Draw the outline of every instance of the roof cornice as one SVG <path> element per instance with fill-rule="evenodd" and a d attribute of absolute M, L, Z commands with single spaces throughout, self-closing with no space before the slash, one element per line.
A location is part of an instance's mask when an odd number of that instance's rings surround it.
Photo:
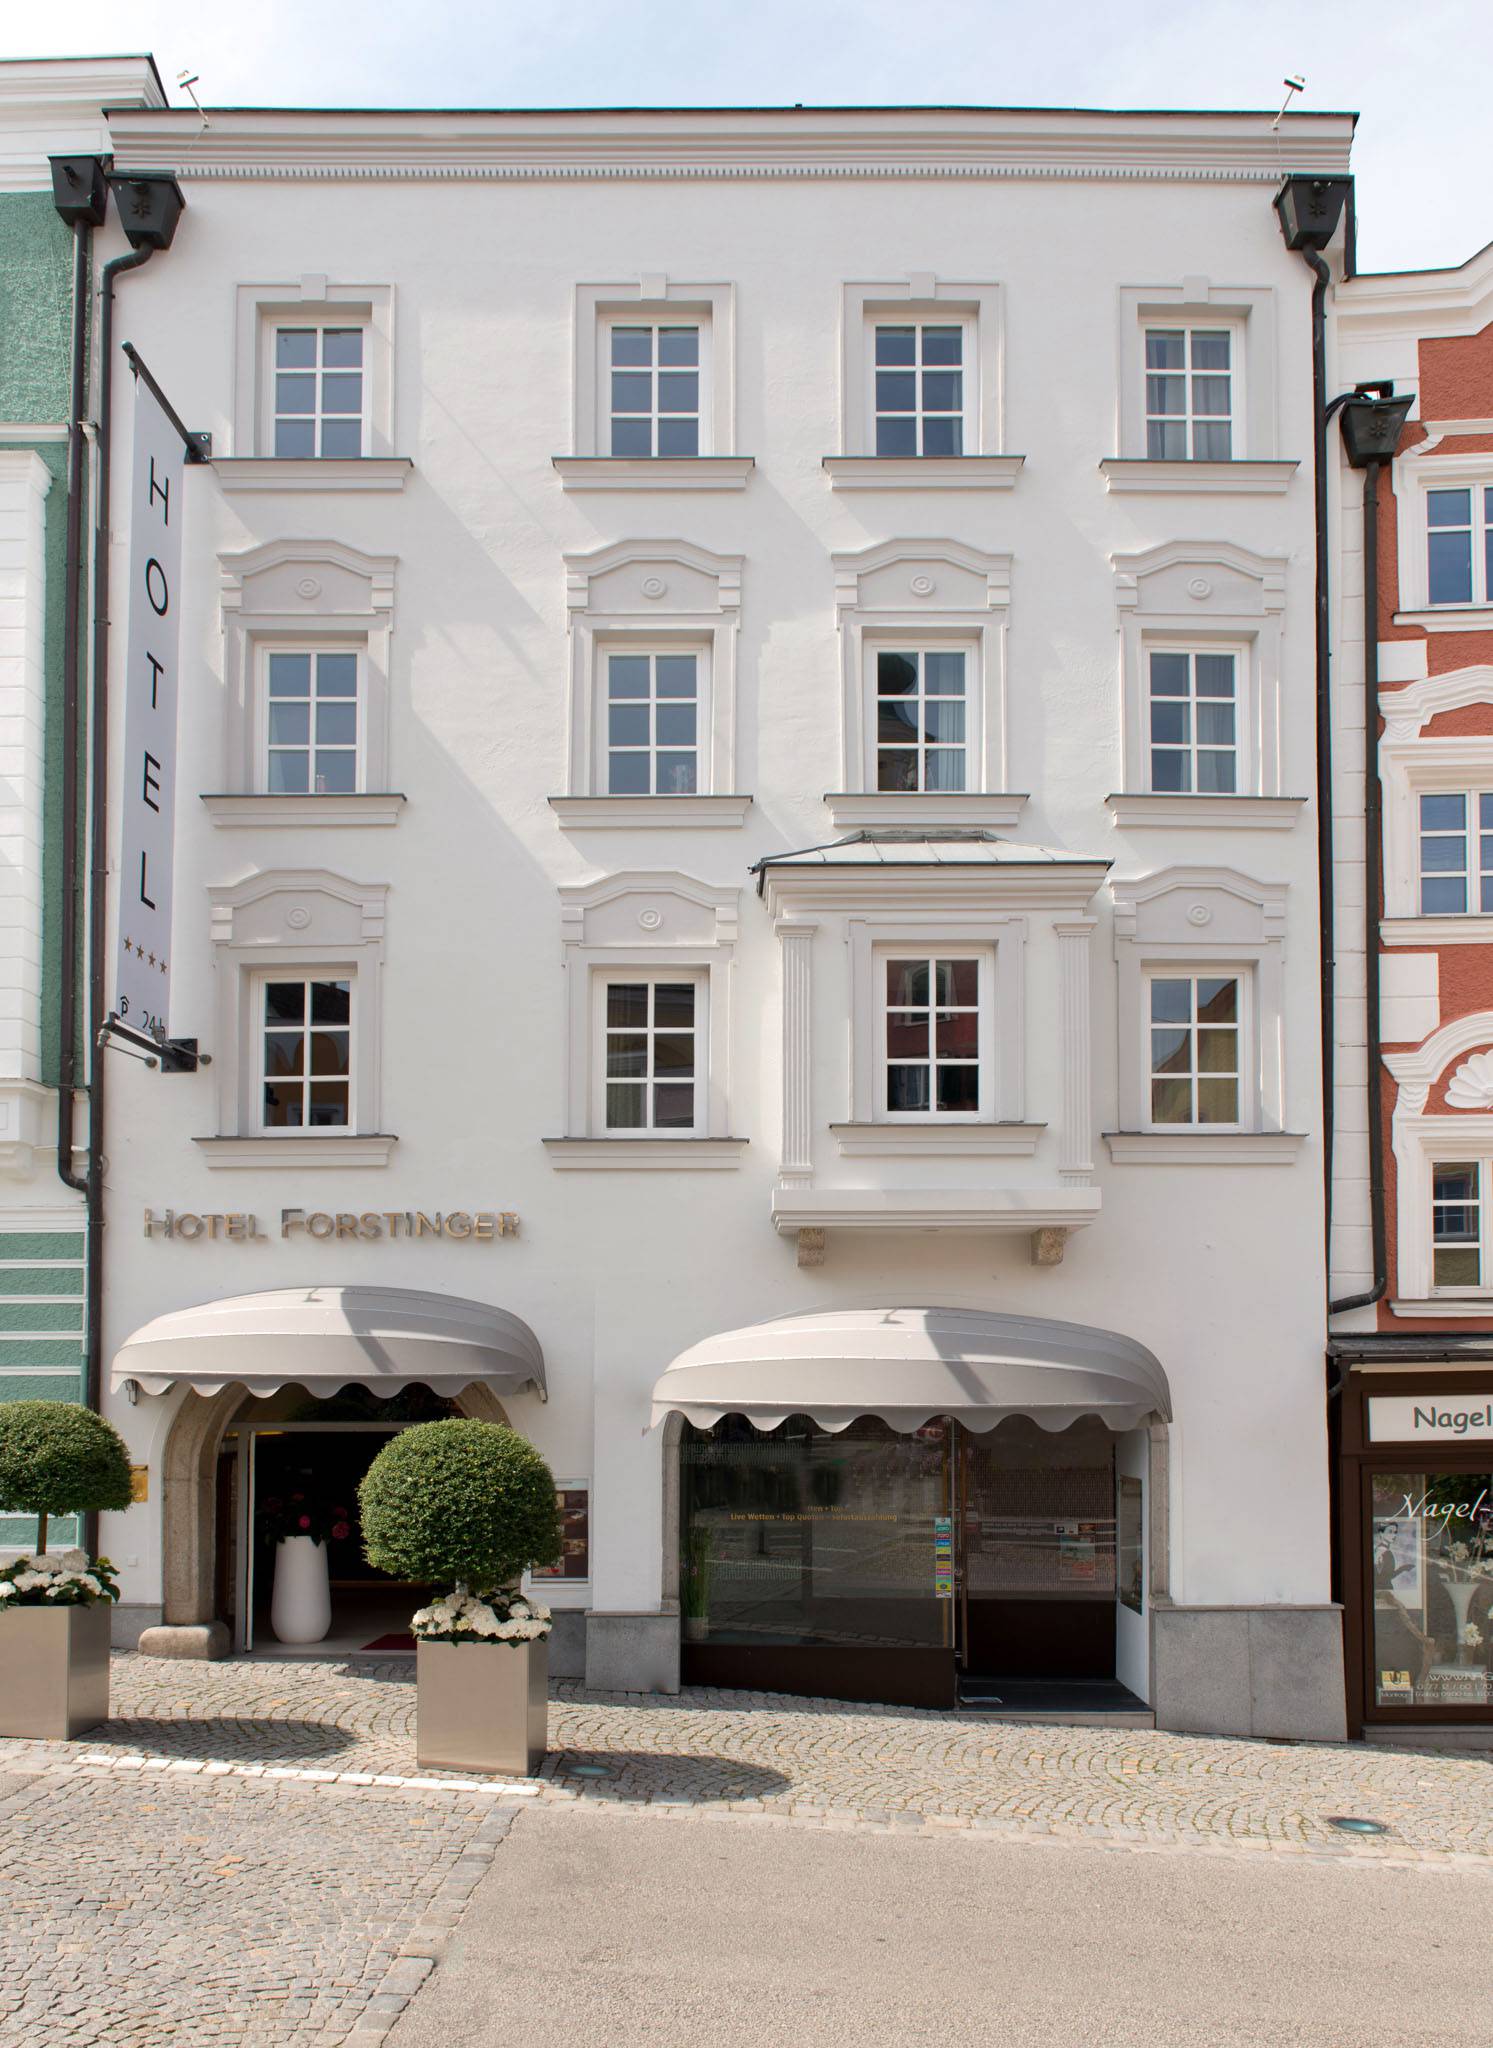
<path fill-rule="evenodd" d="M 1480 332 L 1493 318 L 1493 244 L 1488 244 L 1455 269 L 1360 275 L 1336 287 L 1334 313 L 1340 331 L 1362 341 L 1405 334 L 1455 336 Z"/>
<path fill-rule="evenodd" d="M 119 166 L 171 168 L 181 179 L 353 180 L 363 178 L 430 180 L 780 179 L 914 178 L 944 180 L 1053 179 L 1279 183 L 1283 147 L 1265 114 L 1125 114 L 1030 110 L 900 109 L 843 111 L 810 109 L 537 113 L 262 110 L 212 110 L 207 130 L 193 111 L 110 110 L 111 132 Z M 1347 171 L 1352 135 L 1351 115 L 1298 116 L 1284 145 L 1292 169 L 1327 174 Z"/>
<path fill-rule="evenodd" d="M 13 118 L 19 112 L 32 110 L 49 116 L 64 108 L 88 107 L 99 116 L 105 108 L 123 112 L 127 102 L 138 102 L 140 111 L 165 111 L 165 95 L 153 60 L 147 56 L 0 61 L 0 114 Z"/>

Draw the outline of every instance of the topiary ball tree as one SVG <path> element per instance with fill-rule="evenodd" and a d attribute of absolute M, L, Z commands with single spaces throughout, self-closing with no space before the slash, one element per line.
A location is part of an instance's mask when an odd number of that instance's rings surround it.
<path fill-rule="evenodd" d="M 38 1521 L 37 1554 L 46 1550 L 49 1519 L 67 1514 L 126 1509 L 132 1502 L 129 1454 L 118 1432 L 95 1411 L 70 1402 L 35 1400 L 0 1404 L 0 1512 L 34 1515 Z"/>
<path fill-rule="evenodd" d="M 554 1477 L 544 1459 L 526 1439 L 508 1427 L 472 1419 L 446 1419 L 415 1425 L 393 1436 L 373 1461 L 358 1488 L 365 1554 L 370 1564 L 398 1578 L 489 1591 L 513 1585 L 526 1568 L 556 1563 L 562 1554 Z"/>

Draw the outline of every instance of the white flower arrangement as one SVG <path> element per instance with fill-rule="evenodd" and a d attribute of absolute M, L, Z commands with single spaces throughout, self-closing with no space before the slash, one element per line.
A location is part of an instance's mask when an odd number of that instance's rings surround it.
<path fill-rule="evenodd" d="M 414 1613 L 410 1629 L 418 1641 L 521 1643 L 543 1640 L 552 1632 L 552 1610 L 513 1592 L 497 1590 L 476 1594 L 460 1583 L 449 1593 Z"/>
<path fill-rule="evenodd" d="M 23 1556 L 0 1568 L 0 1612 L 6 1607 L 33 1605 L 88 1605 L 117 1602 L 119 1595 L 114 1566 L 105 1557 L 91 1563 L 85 1551 L 75 1548 L 61 1552 Z"/>

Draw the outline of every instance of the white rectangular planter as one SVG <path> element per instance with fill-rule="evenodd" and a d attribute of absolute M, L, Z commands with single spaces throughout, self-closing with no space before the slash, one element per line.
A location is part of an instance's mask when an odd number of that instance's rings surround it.
<path fill-rule="evenodd" d="M 69 1740 L 109 1718 L 110 1605 L 103 1602 L 87 1606 L 19 1606 L 0 1611 L 0 1737 Z"/>
<path fill-rule="evenodd" d="M 538 1768 L 547 1748 L 548 1639 L 530 1643 L 460 1643 L 419 1641 L 417 1647 L 417 1761 L 423 1767 L 507 1775 L 530 1775 Z"/>

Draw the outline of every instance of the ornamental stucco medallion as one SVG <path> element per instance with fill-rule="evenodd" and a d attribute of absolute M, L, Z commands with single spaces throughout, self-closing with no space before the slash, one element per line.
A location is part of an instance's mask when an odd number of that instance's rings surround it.
<path fill-rule="evenodd" d="M 1474 1054 L 1459 1067 L 1447 1087 L 1446 1100 L 1449 1106 L 1463 1109 L 1482 1110 L 1493 1108 L 1493 1050 L 1485 1050 Z"/>

